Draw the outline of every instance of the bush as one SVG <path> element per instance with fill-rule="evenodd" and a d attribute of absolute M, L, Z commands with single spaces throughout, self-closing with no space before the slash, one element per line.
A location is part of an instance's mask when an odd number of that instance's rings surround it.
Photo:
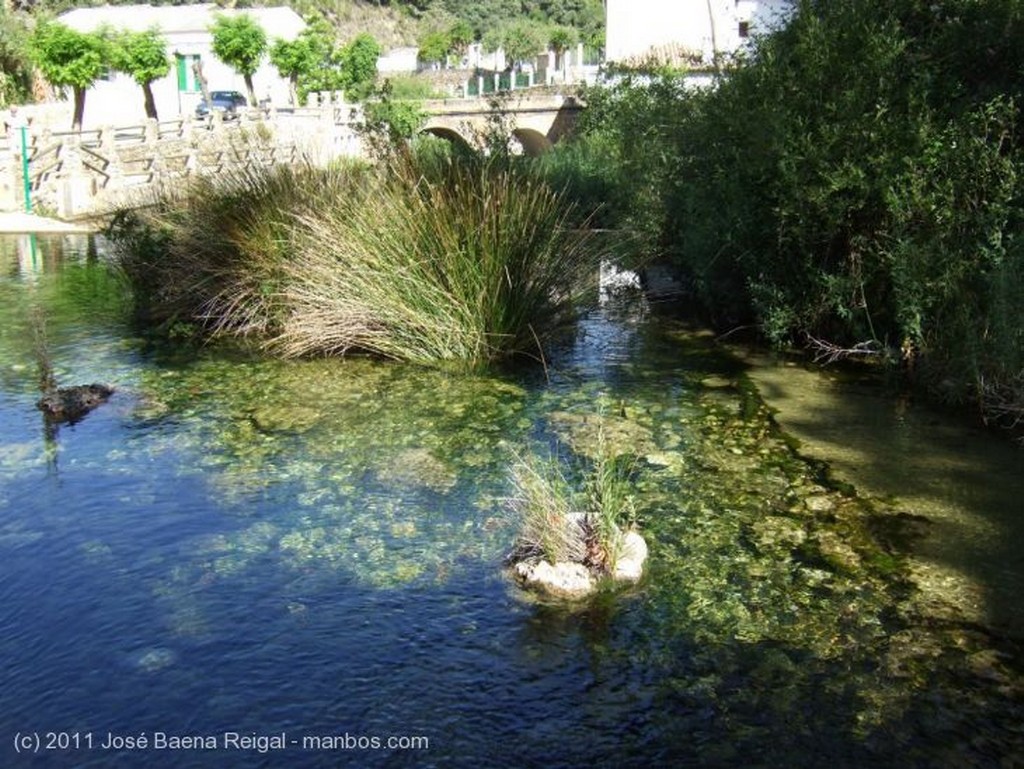
<path fill-rule="evenodd" d="M 831 357 L 880 353 L 946 401 L 1003 401 L 1019 390 L 1024 354 L 1017 303 L 1024 290 L 1021 262 L 1020 95 L 1024 90 L 1024 5 L 1006 0 L 955 0 L 926 4 L 913 0 L 805 0 L 788 26 L 755 42 L 753 50 L 708 90 L 685 90 L 676 75 L 623 78 L 616 87 L 595 94 L 583 125 L 585 136 L 615 168 L 609 175 L 629 193 L 616 220 L 643 233 L 645 247 L 674 262 L 689 280 L 701 305 L 716 324 L 726 327 L 755 323 L 775 344 L 803 343 Z"/>

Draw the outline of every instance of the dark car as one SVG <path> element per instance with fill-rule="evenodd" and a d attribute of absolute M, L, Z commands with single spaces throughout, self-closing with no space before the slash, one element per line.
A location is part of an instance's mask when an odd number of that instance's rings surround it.
<path fill-rule="evenodd" d="M 200 101 L 196 108 L 196 118 L 207 118 L 212 111 L 221 112 L 223 120 L 230 120 L 238 117 L 238 110 L 247 108 L 247 98 L 237 91 L 210 91 L 210 105 L 204 100 Z"/>

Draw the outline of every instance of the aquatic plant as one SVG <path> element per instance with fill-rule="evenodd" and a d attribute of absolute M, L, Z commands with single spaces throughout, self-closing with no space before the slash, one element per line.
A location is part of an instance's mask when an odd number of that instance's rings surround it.
<path fill-rule="evenodd" d="M 635 525 L 636 509 L 631 474 L 637 463 L 634 455 L 614 452 L 601 432 L 592 459 L 585 459 L 574 474 L 579 479 L 575 484 L 567 478 L 561 462 L 556 455 L 544 459 L 532 454 L 516 455 L 508 474 L 514 491 L 506 500 L 506 506 L 518 524 L 517 542 L 509 560 L 516 561 L 544 559 L 553 564 L 560 562 L 582 563 L 597 573 L 612 573 L 622 552 L 625 532 Z"/>
<path fill-rule="evenodd" d="M 486 362 L 512 354 L 542 354 L 543 345 L 573 321 L 581 300 L 596 281 L 598 256 L 589 232 L 569 227 L 571 207 L 562 196 L 530 175 L 515 172 L 499 163 L 451 162 L 429 180 L 409 159 L 399 159 L 364 198 L 312 211 L 302 217 L 294 252 L 286 267 L 288 315 L 272 346 L 287 356 L 367 351 L 384 357 L 415 361 L 453 361 Z"/>
<path fill-rule="evenodd" d="M 140 205 L 117 213 L 108 233 L 117 246 L 117 262 L 133 286 L 137 309 L 146 321 L 171 328 L 180 323 L 191 323 L 207 333 L 262 336 L 270 332 L 283 310 L 280 304 L 284 264 L 290 256 L 291 224 L 300 212 L 351 196 L 364 177 L 359 166 L 349 165 L 322 169 L 306 165 L 296 167 L 236 168 L 214 176 L 198 177 L 179 190 L 166 189 L 154 198 L 137 201 Z"/>
<path fill-rule="evenodd" d="M 543 459 L 535 455 L 516 456 L 508 473 L 513 492 L 506 500 L 506 506 L 519 526 L 516 545 L 510 560 L 543 559 L 551 563 L 564 562 L 582 562 L 587 554 L 584 531 L 575 506 L 575 496 L 557 458 Z"/>
<path fill-rule="evenodd" d="M 285 357 L 361 352 L 415 362 L 460 361 L 476 364 L 519 353 L 543 356 L 543 345 L 572 322 L 584 296 L 594 295 L 599 255 L 589 232 L 572 225 L 572 208 L 561 195 L 529 174 L 498 164 L 468 160 L 429 163 L 426 169 L 410 157 L 400 157 L 373 173 L 359 168 L 327 169 L 302 168 L 243 169 L 219 178 L 198 179 L 181 194 L 166 194 L 145 211 L 120 213 L 110 233 L 120 247 L 120 265 L 134 286 L 139 308 L 149 320 L 169 328 L 184 321 L 208 333 L 254 337 Z"/>

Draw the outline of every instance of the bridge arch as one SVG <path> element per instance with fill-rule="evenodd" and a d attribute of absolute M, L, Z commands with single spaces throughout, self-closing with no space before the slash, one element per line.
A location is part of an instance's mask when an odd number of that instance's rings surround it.
<path fill-rule="evenodd" d="M 529 128 L 515 128 L 512 132 L 512 136 L 517 140 L 522 147 L 524 154 L 531 157 L 535 157 L 541 155 L 550 150 L 553 145 L 551 140 L 544 134 L 537 130 Z"/>
<path fill-rule="evenodd" d="M 418 131 L 420 135 L 431 135 L 448 141 L 461 148 L 468 149 L 472 147 L 471 143 L 457 130 L 446 126 L 436 125 L 428 125 Z"/>

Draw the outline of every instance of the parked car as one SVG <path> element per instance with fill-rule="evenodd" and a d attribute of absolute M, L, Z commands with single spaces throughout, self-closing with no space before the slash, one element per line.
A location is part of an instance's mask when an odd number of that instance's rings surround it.
<path fill-rule="evenodd" d="M 246 97 L 237 91 L 210 91 L 210 105 L 204 99 L 198 103 L 195 113 L 197 118 L 204 119 L 210 115 L 211 111 L 220 112 L 223 120 L 231 120 L 237 118 L 239 109 L 245 109 L 248 105 Z"/>

